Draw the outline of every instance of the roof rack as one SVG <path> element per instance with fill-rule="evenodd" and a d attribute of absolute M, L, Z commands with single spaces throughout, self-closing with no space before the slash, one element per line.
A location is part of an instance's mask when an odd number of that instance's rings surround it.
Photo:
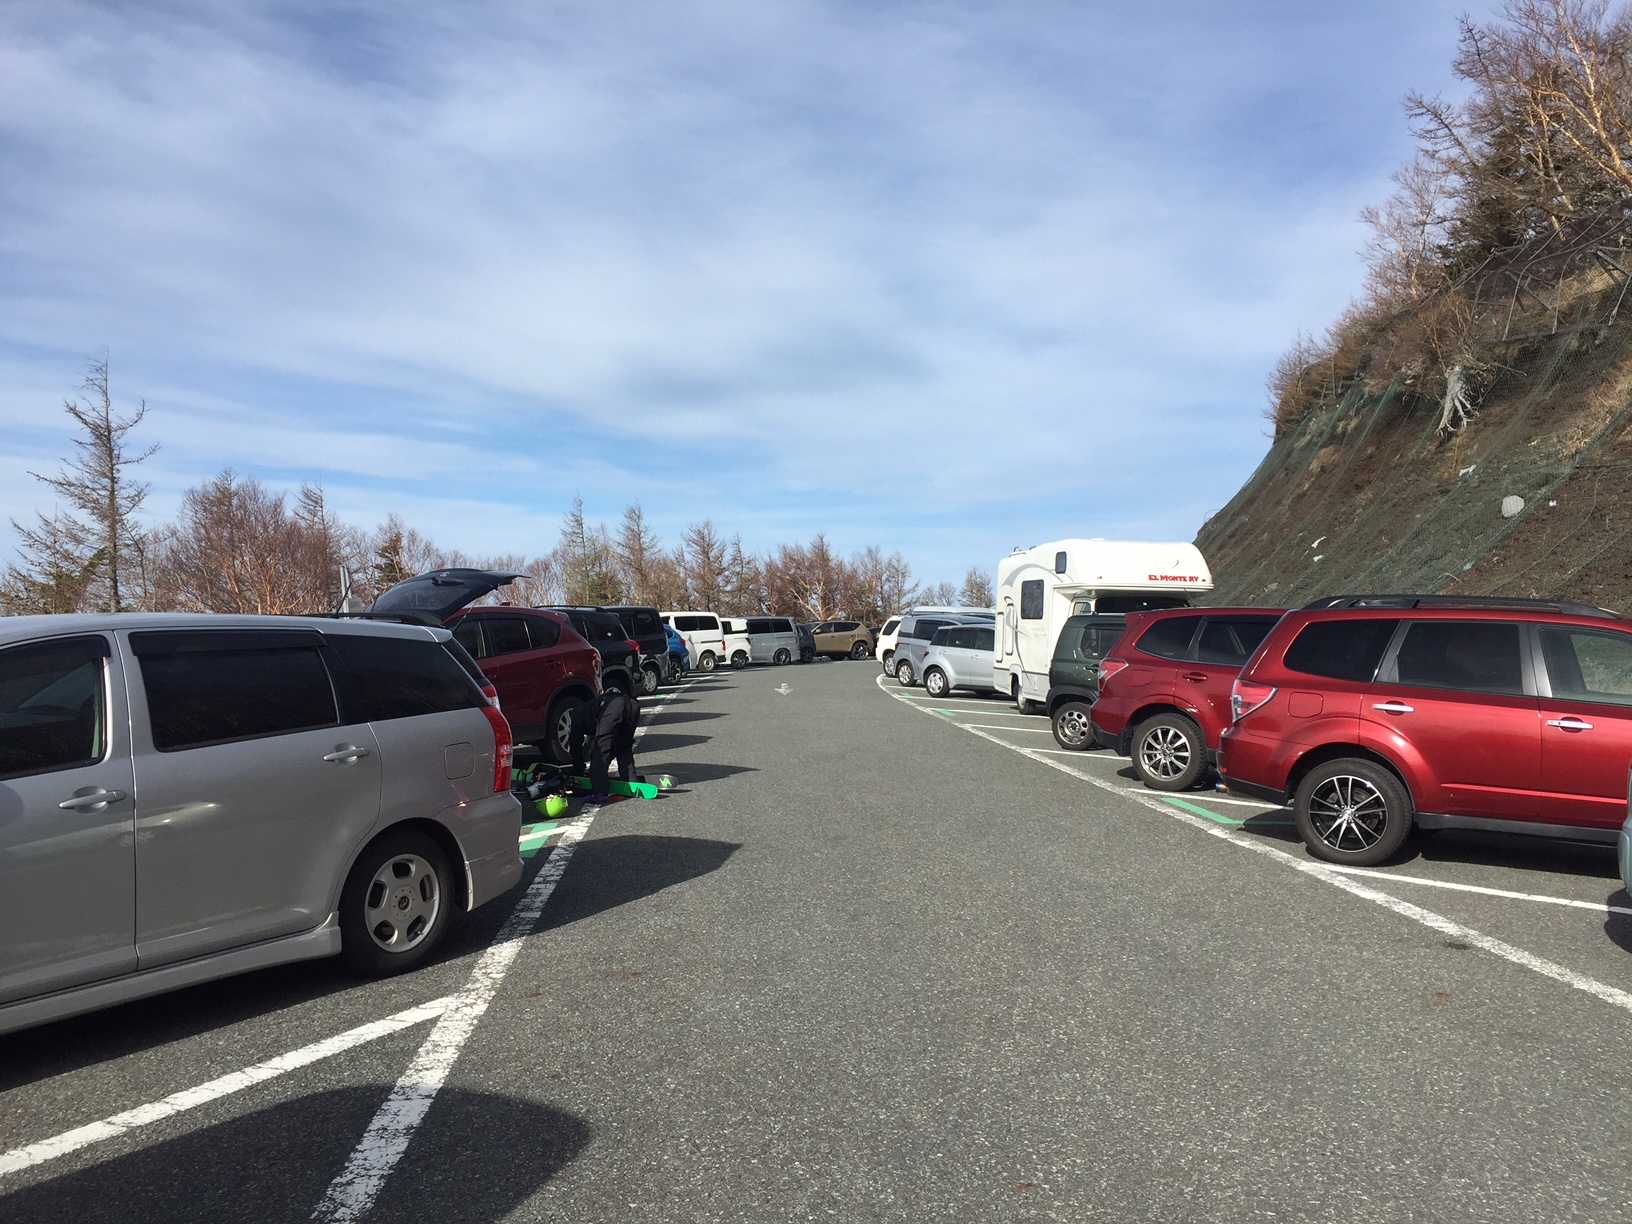
<path fill-rule="evenodd" d="M 1567 615 L 1622 620 L 1617 612 L 1587 604 L 1565 601 L 1512 597 L 1391 594 L 1367 594 L 1323 597 L 1305 605 L 1303 610 L 1379 608 L 1390 609 L 1440 608 L 1445 609 L 1533 611 L 1549 611 Z"/>

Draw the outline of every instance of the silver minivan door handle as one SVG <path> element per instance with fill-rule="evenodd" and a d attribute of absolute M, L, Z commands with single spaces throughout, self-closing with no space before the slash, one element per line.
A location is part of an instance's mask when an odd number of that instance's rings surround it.
<path fill-rule="evenodd" d="M 338 746 L 336 750 L 323 756 L 324 761 L 349 764 L 371 753 L 368 748 L 346 745 Z"/>
<path fill-rule="evenodd" d="M 1414 707 L 1403 702 L 1391 701 L 1373 704 L 1373 709 L 1392 714 L 1401 714 L 1414 712 Z"/>
<path fill-rule="evenodd" d="M 58 803 L 59 810 L 75 810 L 104 807 L 109 803 L 123 800 L 127 797 L 125 792 L 117 790 L 99 789 L 86 794 L 76 796 Z"/>
<path fill-rule="evenodd" d="M 1593 729 L 1593 724 L 1576 717 L 1569 716 L 1563 718 L 1546 721 L 1548 726 L 1562 729 L 1568 731 L 1583 731 Z"/>

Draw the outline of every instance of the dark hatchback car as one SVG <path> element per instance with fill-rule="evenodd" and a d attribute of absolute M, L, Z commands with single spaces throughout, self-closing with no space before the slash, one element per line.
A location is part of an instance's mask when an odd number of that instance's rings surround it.
<path fill-rule="evenodd" d="M 663 684 L 677 682 L 681 670 L 671 655 L 667 630 L 656 607 L 624 605 L 610 607 L 603 609 L 619 617 L 629 640 L 636 642 L 640 652 L 640 664 L 643 673 L 641 691 L 648 694 L 655 692 Z"/>
<path fill-rule="evenodd" d="M 1324 599 L 1284 617 L 1243 669 L 1231 695 L 1235 722 L 1224 737 L 1220 771 L 1230 790 L 1276 802 L 1291 800 L 1299 833 L 1314 856 L 1339 863 L 1371 866 L 1393 855 L 1414 827 L 1498 831 L 1613 844 L 1626 817 L 1628 765 L 1632 758 L 1632 625 L 1611 612 L 1576 603 L 1377 594 Z"/>
<path fill-rule="evenodd" d="M 602 665 L 601 680 L 603 688 L 617 689 L 632 696 L 644 691 L 640 644 L 631 639 L 620 617 L 608 609 L 596 607 L 546 606 L 536 610 L 559 613 L 567 618 L 574 630 L 599 651 Z"/>
<path fill-rule="evenodd" d="M 506 605 L 470 607 L 474 603 L 523 575 L 501 571 L 446 569 L 404 580 L 383 593 L 371 607 L 370 614 L 446 626 L 491 682 L 517 742 L 535 744 L 549 761 L 567 764 L 572 710 L 601 692 L 601 655 L 573 629 L 565 615 Z"/>
<path fill-rule="evenodd" d="M 1243 665 L 1284 613 L 1279 609 L 1247 608 L 1193 608 L 1128 614 L 1126 630 L 1099 664 L 1099 694 L 1090 711 L 1095 741 L 1133 759 L 1134 770 L 1148 787 L 1175 792 L 1196 786 L 1216 759 L 1223 734 L 1231 722 L 1231 688 Z"/>
<path fill-rule="evenodd" d="M 1098 696 L 1098 669 L 1100 661 L 1120 638 L 1127 626 L 1127 616 L 1116 614 L 1077 614 L 1067 619 L 1061 630 L 1049 671 L 1050 686 L 1045 703 L 1055 738 L 1061 747 L 1072 750 L 1085 750 L 1095 746 L 1090 714 L 1091 706 Z"/>

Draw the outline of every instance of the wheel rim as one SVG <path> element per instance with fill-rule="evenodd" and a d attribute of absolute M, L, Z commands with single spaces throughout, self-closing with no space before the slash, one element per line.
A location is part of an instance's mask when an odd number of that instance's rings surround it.
<path fill-rule="evenodd" d="M 391 857 L 375 874 L 366 893 L 364 907 L 364 924 L 376 946 L 393 954 L 409 951 L 420 943 L 433 928 L 440 911 L 441 893 L 436 874 L 430 863 L 416 854 L 408 853 Z"/>
<path fill-rule="evenodd" d="M 944 681 L 938 672 L 930 672 L 925 679 L 925 688 L 932 695 L 939 696 L 944 688 Z"/>
<path fill-rule="evenodd" d="M 1349 853 L 1366 851 L 1380 842 L 1386 830 L 1388 811 L 1387 800 L 1374 784 L 1365 778 L 1346 774 L 1326 779 L 1316 786 L 1309 799 L 1310 823 L 1317 837 L 1332 850 Z"/>
<path fill-rule="evenodd" d="M 572 717 L 573 709 L 569 706 L 563 710 L 557 719 L 554 735 L 555 744 L 560 754 L 567 754 L 570 750 Z"/>
<path fill-rule="evenodd" d="M 1159 726 L 1151 730 L 1143 739 L 1140 749 L 1141 766 L 1152 776 L 1164 780 L 1172 780 L 1182 775 L 1192 764 L 1192 751 L 1189 739 L 1181 731 L 1169 726 Z"/>
<path fill-rule="evenodd" d="M 868 651 L 864 643 L 856 643 L 852 649 L 852 657 L 859 660 L 866 657 Z"/>
<path fill-rule="evenodd" d="M 1090 731 L 1088 714 L 1080 709 L 1072 708 L 1061 712 L 1057 718 L 1056 723 L 1061 739 L 1074 746 L 1086 742 Z"/>
<path fill-rule="evenodd" d="M 656 672 L 651 670 L 643 670 L 643 691 L 648 694 L 655 693 L 658 689 L 660 685 L 660 680 Z"/>
<path fill-rule="evenodd" d="M 910 665 L 903 662 L 897 665 L 897 677 L 902 683 L 910 686 L 913 681 L 913 671 Z"/>
<path fill-rule="evenodd" d="M 706 672 L 714 670 L 715 662 L 713 655 L 709 654 L 702 657 L 700 661 L 700 669 Z"/>
<path fill-rule="evenodd" d="M 787 650 L 783 649 L 777 651 L 774 657 L 774 663 L 778 665 L 784 665 L 789 662 L 791 656 Z"/>

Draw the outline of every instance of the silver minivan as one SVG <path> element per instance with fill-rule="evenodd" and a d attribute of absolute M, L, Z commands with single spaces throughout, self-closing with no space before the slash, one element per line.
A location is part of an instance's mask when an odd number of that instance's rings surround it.
<path fill-rule="evenodd" d="M 787 664 L 799 657 L 800 649 L 798 633 L 792 620 L 786 617 L 749 617 L 746 628 L 750 641 L 750 661 L 756 663 Z"/>
<path fill-rule="evenodd" d="M 511 742 L 506 720 L 479 688 L 479 672 L 444 629 L 377 622 L 253 616 L 123 614 L 0 618 L 0 1032 L 264 966 L 339 953 L 361 973 L 387 975 L 415 968 L 439 942 L 455 908 L 472 909 L 510 890 L 520 878 L 520 805 L 509 789 Z"/>
<path fill-rule="evenodd" d="M 995 625 L 962 624 L 941 626 L 933 635 L 920 665 L 920 673 L 925 690 L 932 696 L 939 697 L 956 688 L 994 691 Z"/>
<path fill-rule="evenodd" d="M 987 614 L 912 610 L 902 615 L 892 661 L 895 668 L 895 677 L 905 688 L 916 685 L 922 674 L 924 657 L 936 632 L 943 627 L 949 625 L 995 626 L 995 614 Z"/>

